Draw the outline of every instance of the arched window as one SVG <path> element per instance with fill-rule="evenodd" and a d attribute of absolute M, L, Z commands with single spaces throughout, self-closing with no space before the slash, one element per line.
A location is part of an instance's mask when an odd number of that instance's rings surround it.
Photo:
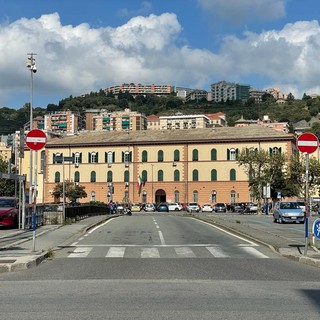
<path fill-rule="evenodd" d="M 231 190 L 230 193 L 230 201 L 231 203 L 235 203 L 236 201 L 236 194 L 235 190 Z"/>
<path fill-rule="evenodd" d="M 211 181 L 217 181 L 217 173 L 216 169 L 212 169 L 211 172 Z"/>
<path fill-rule="evenodd" d="M 55 183 L 59 183 L 60 181 L 60 172 L 56 171 L 58 172 L 55 172 Z"/>
<path fill-rule="evenodd" d="M 144 170 L 143 169 L 141 177 L 143 182 L 144 182 L 148 181 L 148 177 L 147 172 L 148 171 Z"/>
<path fill-rule="evenodd" d="M 80 182 L 80 175 L 79 171 L 75 171 L 74 176 L 74 182 Z"/>
<path fill-rule="evenodd" d="M 193 202 L 197 202 L 197 204 L 199 199 L 198 195 L 198 191 L 194 190 L 196 191 L 193 191 Z"/>
<path fill-rule="evenodd" d="M 129 171 L 127 170 L 125 171 L 124 172 L 124 182 L 129 182 Z"/>
<path fill-rule="evenodd" d="M 211 193 L 211 202 L 215 202 L 213 203 L 217 202 L 217 193 L 214 189 Z"/>
<path fill-rule="evenodd" d="M 163 181 L 163 170 L 159 170 L 158 173 L 158 181 Z"/>
<path fill-rule="evenodd" d="M 175 170 L 174 173 L 174 181 L 180 181 L 180 171 L 179 170 Z"/>
<path fill-rule="evenodd" d="M 192 161 L 198 161 L 198 150 L 196 149 L 195 148 L 192 152 Z"/>
<path fill-rule="evenodd" d="M 113 180 L 113 175 L 112 171 L 108 171 L 107 174 L 107 182 L 112 182 Z"/>
<path fill-rule="evenodd" d="M 163 150 L 159 150 L 158 153 L 158 162 L 163 162 L 164 160 L 164 155 Z"/>
<path fill-rule="evenodd" d="M 236 179 L 236 170 L 235 169 L 231 169 L 230 172 L 230 181 L 235 181 Z"/>
<path fill-rule="evenodd" d="M 211 160 L 213 161 L 217 160 L 217 150 L 215 149 L 211 149 Z"/>
<path fill-rule="evenodd" d="M 234 148 L 230 149 L 227 149 L 227 160 L 233 160 L 233 161 L 237 159 L 237 157 L 239 150 Z"/>
<path fill-rule="evenodd" d="M 193 170 L 192 177 L 193 177 L 193 181 L 199 181 L 198 170 L 194 169 L 196 170 Z"/>
<path fill-rule="evenodd" d="M 180 161 L 180 151 L 179 150 L 175 150 L 174 153 L 174 161 Z"/>
<path fill-rule="evenodd" d="M 179 191 L 175 190 L 174 195 L 174 201 L 178 203 L 180 202 L 180 195 Z"/>
<path fill-rule="evenodd" d="M 95 171 L 91 171 L 90 178 L 90 182 L 96 182 L 96 172 Z"/>
<path fill-rule="evenodd" d="M 148 160 L 148 154 L 146 150 L 145 150 L 143 151 L 142 152 L 142 162 L 147 162 Z"/>

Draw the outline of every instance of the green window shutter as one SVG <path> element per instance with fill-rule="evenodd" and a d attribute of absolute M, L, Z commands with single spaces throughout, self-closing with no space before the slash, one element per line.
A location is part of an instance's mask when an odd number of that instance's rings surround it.
<path fill-rule="evenodd" d="M 163 162 L 163 152 L 164 151 L 160 150 L 158 152 L 158 162 Z"/>
<path fill-rule="evenodd" d="M 217 160 L 217 153 L 216 149 L 212 149 L 211 152 L 211 160 L 213 161 Z"/>
<path fill-rule="evenodd" d="M 59 183 L 60 181 L 60 172 L 56 172 L 55 175 L 55 183 Z"/>
<path fill-rule="evenodd" d="M 179 150 L 175 150 L 174 153 L 174 161 L 180 161 L 180 154 Z"/>
<path fill-rule="evenodd" d="M 92 171 L 90 175 L 90 182 L 96 182 L 96 172 L 94 171 Z"/>
<path fill-rule="evenodd" d="M 113 157 L 112 161 L 114 164 L 115 160 L 115 152 L 113 152 Z"/>
<path fill-rule="evenodd" d="M 107 182 L 112 182 L 113 178 L 113 176 L 112 171 L 108 171 L 107 174 Z"/>
<path fill-rule="evenodd" d="M 230 149 L 227 149 L 227 160 L 230 160 Z"/>
<path fill-rule="evenodd" d="M 77 170 L 74 175 L 74 181 L 76 182 L 80 182 L 80 174 Z"/>
<path fill-rule="evenodd" d="M 163 170 L 159 170 L 158 173 L 158 181 L 163 181 Z"/>
<path fill-rule="evenodd" d="M 199 181 L 198 170 L 193 170 L 193 176 L 192 174 L 193 178 L 193 181 Z"/>
<path fill-rule="evenodd" d="M 129 172 L 127 169 L 124 173 L 124 182 L 129 182 Z"/>
<path fill-rule="evenodd" d="M 98 162 L 98 152 L 96 152 L 95 161 L 97 164 Z"/>
<path fill-rule="evenodd" d="M 75 162 L 75 153 L 72 153 L 72 164 L 76 163 Z"/>
<path fill-rule="evenodd" d="M 174 173 L 174 181 L 180 181 L 180 171 L 179 170 L 175 170 Z"/>
<path fill-rule="evenodd" d="M 91 163 L 91 153 L 89 151 L 88 156 L 88 163 Z"/>
<path fill-rule="evenodd" d="M 148 171 L 144 170 L 142 172 L 142 176 L 141 177 L 143 182 L 144 182 L 148 181 L 147 172 Z"/>
<path fill-rule="evenodd" d="M 124 162 L 125 157 L 124 156 L 124 152 L 122 152 L 122 162 Z"/>
<path fill-rule="evenodd" d="M 147 152 L 145 149 L 142 153 L 142 162 L 147 162 Z"/>
<path fill-rule="evenodd" d="M 80 153 L 79 158 L 79 163 L 82 163 L 82 153 Z"/>
<path fill-rule="evenodd" d="M 211 181 L 217 181 L 217 173 L 216 169 L 212 169 L 211 172 Z"/>
<path fill-rule="evenodd" d="M 236 179 L 236 170 L 235 169 L 231 169 L 230 172 L 230 181 L 235 181 Z"/>
<path fill-rule="evenodd" d="M 192 153 L 193 154 L 192 157 L 193 162 L 194 161 L 198 161 L 198 150 L 196 149 L 194 149 Z"/>
<path fill-rule="evenodd" d="M 105 152 L 105 163 L 109 162 L 107 161 L 108 157 L 108 152 Z"/>

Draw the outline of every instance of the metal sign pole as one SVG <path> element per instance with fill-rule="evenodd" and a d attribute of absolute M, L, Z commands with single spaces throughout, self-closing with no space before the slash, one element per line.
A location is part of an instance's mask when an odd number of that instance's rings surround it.
<path fill-rule="evenodd" d="M 38 152 L 36 149 L 35 154 L 35 161 L 34 180 L 34 199 L 32 209 L 32 221 L 33 239 L 33 252 L 35 251 L 36 233 L 36 216 L 37 190 L 37 174 L 38 156 Z"/>
<path fill-rule="evenodd" d="M 305 203 L 306 207 L 305 214 L 305 243 L 304 254 L 306 257 L 309 243 L 308 232 L 308 226 L 309 208 L 309 154 L 307 153 L 305 154 L 306 168 L 306 172 L 305 179 L 306 177 L 305 194 Z"/>

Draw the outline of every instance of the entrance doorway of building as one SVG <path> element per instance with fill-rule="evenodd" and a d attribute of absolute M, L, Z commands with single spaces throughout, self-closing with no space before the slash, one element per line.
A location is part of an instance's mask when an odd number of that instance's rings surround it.
<path fill-rule="evenodd" d="M 162 189 L 158 189 L 155 193 L 155 202 L 158 203 L 162 202 L 166 202 L 166 194 L 164 190 Z"/>

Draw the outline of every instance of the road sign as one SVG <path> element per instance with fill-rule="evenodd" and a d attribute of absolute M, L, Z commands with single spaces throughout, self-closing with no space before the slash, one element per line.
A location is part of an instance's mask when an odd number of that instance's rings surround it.
<path fill-rule="evenodd" d="M 33 129 L 35 130 L 31 130 L 26 136 L 26 143 L 29 148 L 36 151 L 41 149 L 46 145 L 46 141 L 47 141 L 46 135 L 43 131 L 38 129 Z"/>
<path fill-rule="evenodd" d="M 320 219 L 316 219 L 313 224 L 313 226 L 312 231 L 313 235 L 319 239 L 320 239 Z"/>
<path fill-rule="evenodd" d="M 318 149 L 319 145 L 319 142 L 318 137 L 311 133 L 302 133 L 297 139 L 297 148 L 298 148 L 300 152 L 310 154 L 314 152 Z"/>

